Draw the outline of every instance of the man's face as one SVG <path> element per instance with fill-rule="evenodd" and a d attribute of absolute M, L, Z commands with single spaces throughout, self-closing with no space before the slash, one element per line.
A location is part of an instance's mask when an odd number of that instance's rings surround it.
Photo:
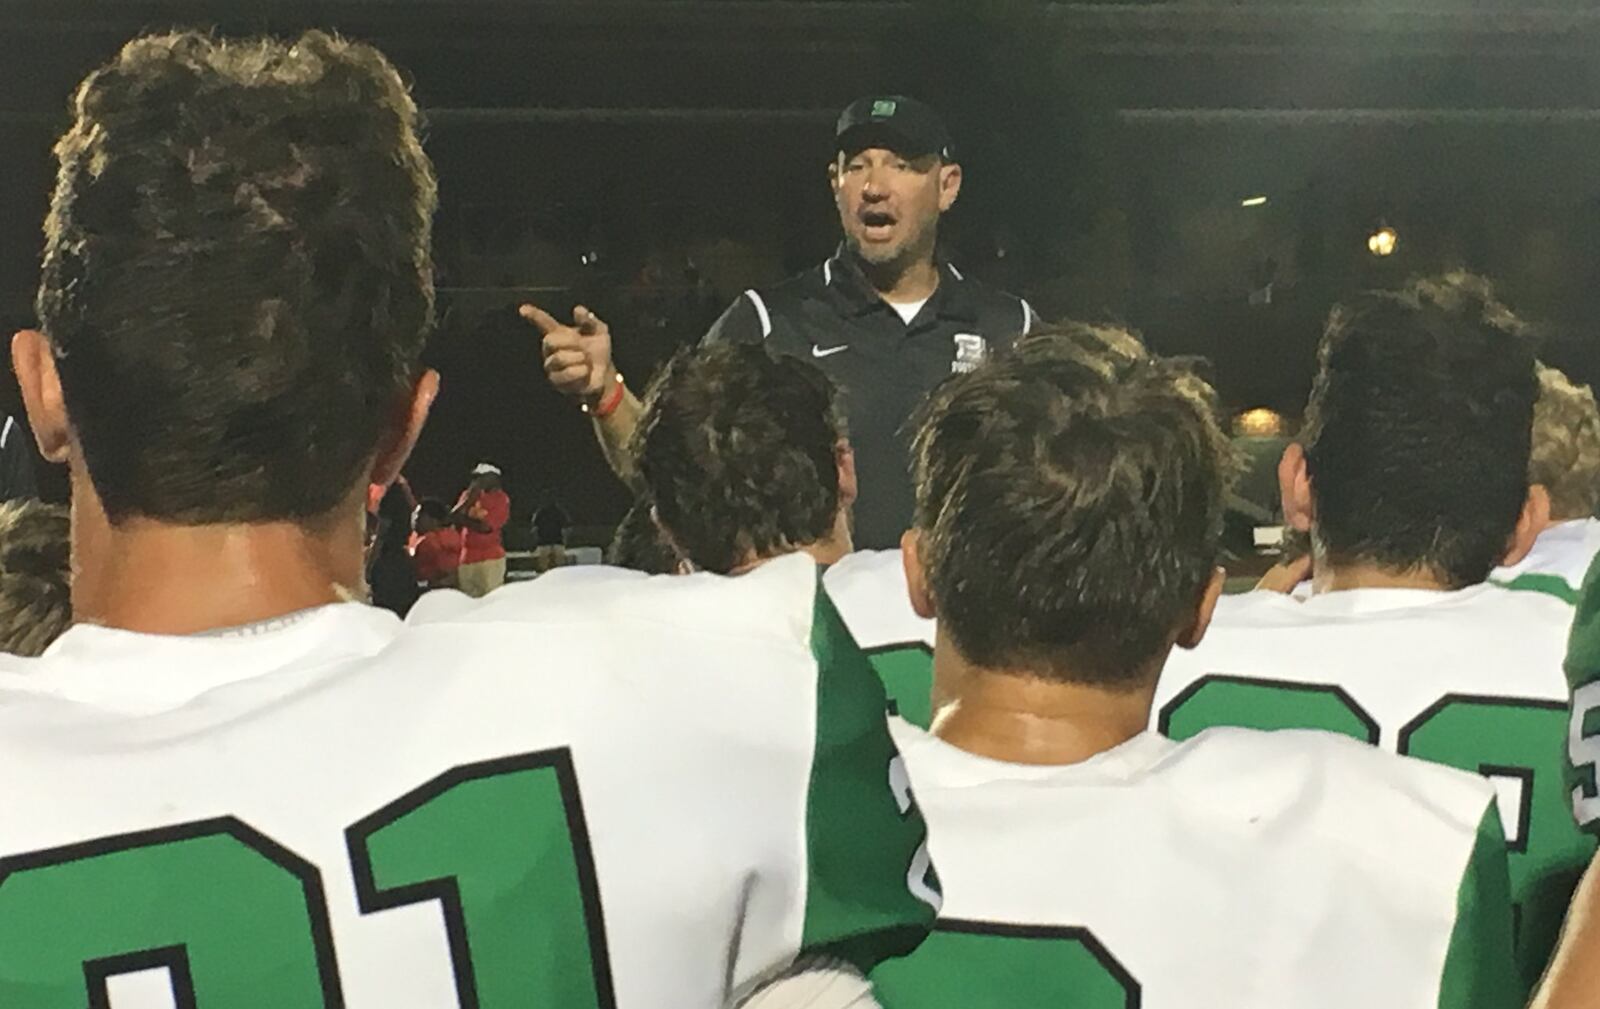
<path fill-rule="evenodd" d="M 903 261 L 932 251 L 940 215 L 954 204 L 960 185 L 960 167 L 942 162 L 936 154 L 910 158 L 884 148 L 870 148 L 851 155 L 839 154 L 829 172 L 847 246 L 869 264 L 882 265 Z"/>

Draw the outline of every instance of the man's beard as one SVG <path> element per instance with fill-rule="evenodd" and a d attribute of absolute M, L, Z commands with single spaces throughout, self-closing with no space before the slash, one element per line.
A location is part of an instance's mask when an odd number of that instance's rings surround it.
<path fill-rule="evenodd" d="M 877 270 L 896 272 L 919 261 L 929 254 L 934 244 L 932 228 L 925 228 L 915 233 L 908 235 L 900 242 L 883 244 L 865 243 L 846 230 L 846 246 L 853 255 L 864 264 Z"/>

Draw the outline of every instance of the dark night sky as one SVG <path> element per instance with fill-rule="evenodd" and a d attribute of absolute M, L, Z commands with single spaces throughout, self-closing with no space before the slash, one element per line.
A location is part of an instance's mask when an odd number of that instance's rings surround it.
<path fill-rule="evenodd" d="M 520 513 L 553 494 L 582 520 L 612 522 L 627 504 L 577 413 L 542 384 L 536 343 L 510 309 L 523 296 L 562 312 L 581 299 L 614 322 L 622 367 L 637 379 L 743 289 L 824 256 L 836 235 L 824 179 L 832 113 L 858 94 L 882 90 L 920 94 L 943 109 L 964 152 L 968 187 L 946 233 L 951 251 L 972 270 L 1026 294 L 1049 312 L 1131 322 L 1159 349 L 1207 355 L 1229 404 L 1297 411 L 1308 385 L 1319 321 L 1338 296 L 1415 273 L 1466 265 L 1493 275 L 1516 306 L 1547 325 L 1550 357 L 1585 381 L 1600 379 L 1595 327 L 1600 240 L 1600 16 L 1579 0 L 1534 0 L 1511 9 L 1443 0 L 1406 3 L 1410 14 L 1259 0 L 1221 10 L 1145 4 L 695 2 L 569 3 L 397 0 L 311 4 L 7 1 L 0 5 L 0 322 L 26 324 L 51 168 L 49 150 L 73 83 L 139 29 L 212 24 L 230 32 L 331 26 L 379 44 L 411 77 L 432 122 L 428 144 L 442 179 L 437 241 L 444 321 L 434 354 L 446 387 L 409 473 L 424 493 L 452 495 L 480 456 L 503 464 Z M 1364 236 L 1382 219 L 1400 230 L 1401 250 L 1388 262 L 1367 255 Z M 1250 292 L 1274 278 L 1272 304 L 1250 304 Z M 1268 206 L 1247 211 L 1239 200 L 1260 193 Z"/>

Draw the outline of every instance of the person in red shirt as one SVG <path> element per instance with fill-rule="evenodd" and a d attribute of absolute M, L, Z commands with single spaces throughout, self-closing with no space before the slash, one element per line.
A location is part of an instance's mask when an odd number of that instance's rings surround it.
<path fill-rule="evenodd" d="M 510 498 L 501 487 L 501 469 L 489 463 L 481 463 L 472 471 L 472 480 L 451 514 L 451 522 L 464 530 L 464 545 L 457 577 L 458 587 L 469 596 L 482 597 L 505 582 L 506 556 L 500 533 L 510 516 Z"/>
<path fill-rule="evenodd" d="M 419 504 L 413 523 L 415 537 L 412 547 L 412 562 L 417 579 L 431 588 L 456 587 L 464 543 L 462 530 L 450 524 L 450 511 L 441 501 L 428 499 Z"/>

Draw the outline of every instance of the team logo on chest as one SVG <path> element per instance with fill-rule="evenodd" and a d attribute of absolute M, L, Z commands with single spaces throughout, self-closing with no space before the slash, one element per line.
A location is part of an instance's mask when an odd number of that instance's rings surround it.
<path fill-rule="evenodd" d="M 952 372 L 963 373 L 972 371 L 987 358 L 987 343 L 983 337 L 973 334 L 962 333 L 954 335 L 955 355 L 951 368 Z"/>

